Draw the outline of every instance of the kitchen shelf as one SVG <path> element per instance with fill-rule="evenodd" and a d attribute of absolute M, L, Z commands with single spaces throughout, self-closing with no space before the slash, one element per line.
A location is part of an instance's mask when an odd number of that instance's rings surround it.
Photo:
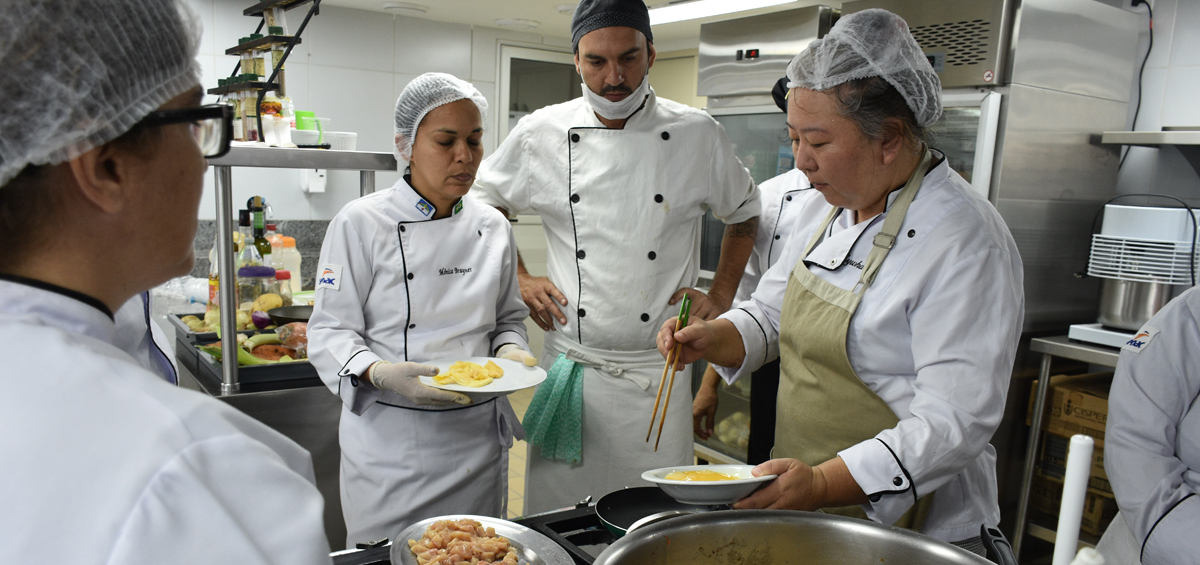
<path fill-rule="evenodd" d="M 1181 153 L 1197 173 L 1200 174 L 1200 128 L 1167 128 L 1162 131 L 1108 131 L 1103 133 L 1101 141 L 1106 144 L 1113 144 L 1150 147 L 1173 146 Z"/>
<path fill-rule="evenodd" d="M 209 160 L 215 175 L 216 208 L 219 276 L 220 309 L 222 332 L 222 348 L 230 352 L 236 347 L 234 321 L 236 277 L 234 272 L 235 262 L 232 237 L 234 206 L 232 200 L 232 167 L 355 170 L 360 171 L 360 195 L 364 196 L 375 191 L 375 171 L 392 171 L 398 169 L 396 160 L 392 153 L 260 147 L 231 147 L 227 155 Z M 220 396 L 228 396 L 242 392 L 239 377 L 239 368 L 233 356 L 225 356 L 221 364 L 220 383 Z"/>
<path fill-rule="evenodd" d="M 268 35 L 261 38 L 250 41 L 227 49 L 225 54 L 236 56 L 241 54 L 261 47 L 279 44 L 288 44 L 294 41 L 297 45 L 302 43 L 301 38 L 285 35 Z"/>
<path fill-rule="evenodd" d="M 259 16 L 264 12 L 273 8 L 281 8 L 288 10 L 313 1 L 314 0 L 266 0 L 243 10 L 243 15 L 248 16 Z"/>
<path fill-rule="evenodd" d="M 1042 540 L 1051 543 L 1056 543 L 1056 532 L 1052 529 L 1040 526 L 1031 522 L 1028 526 L 1028 535 L 1034 538 Z M 1099 538 L 1083 532 L 1079 532 L 1078 547 L 1077 551 L 1085 547 L 1094 548 L 1099 541 Z"/>
<path fill-rule="evenodd" d="M 1029 520 L 1029 498 L 1036 465 L 1040 432 L 1042 427 L 1046 398 L 1049 388 L 1052 357 L 1056 357 L 1109 367 L 1116 367 L 1119 357 L 1119 349 L 1088 344 L 1071 340 L 1066 335 L 1047 338 L 1036 338 L 1031 340 L 1030 351 L 1042 354 L 1038 385 L 1034 400 L 1024 471 L 1012 545 L 1015 554 L 1019 560 L 1023 539 L 1026 533 L 1033 537 L 1052 542 L 1056 539 L 1054 530 L 1035 524 Z M 1079 540 L 1087 540 L 1091 537 L 1081 531 Z"/>
<path fill-rule="evenodd" d="M 694 452 L 696 457 L 707 461 L 711 463 L 720 464 L 739 465 L 746 463 L 724 452 L 712 448 L 700 442 L 694 442 Z"/>
<path fill-rule="evenodd" d="M 1167 131 L 1109 131 L 1103 132 L 1101 143 L 1142 146 L 1179 145 L 1200 145 L 1200 131 L 1182 130 L 1169 130 Z"/>
<path fill-rule="evenodd" d="M 209 165 L 264 168 L 319 169 L 374 171 L 397 171 L 397 161 L 392 153 L 356 151 L 342 151 L 318 149 L 301 149 L 270 147 L 231 147 L 230 152 L 221 157 L 209 160 Z"/>
<path fill-rule="evenodd" d="M 281 86 L 276 83 L 269 83 L 262 81 L 254 81 L 221 86 L 208 89 L 206 93 L 212 95 L 220 95 L 249 90 L 279 90 Z"/>

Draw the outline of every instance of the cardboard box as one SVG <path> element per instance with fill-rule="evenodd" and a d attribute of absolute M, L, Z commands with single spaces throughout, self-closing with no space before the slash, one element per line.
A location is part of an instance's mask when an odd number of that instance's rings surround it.
<path fill-rule="evenodd" d="M 1108 410 L 1108 393 L 1113 374 L 1112 372 L 1078 375 L 1060 375 L 1051 377 L 1043 418 L 1043 430 L 1064 437 L 1069 437 L 1075 434 L 1087 434 L 1095 439 L 1097 448 L 1103 446 Z M 1034 379 L 1026 424 L 1031 426 L 1031 418 L 1038 382 Z"/>
<path fill-rule="evenodd" d="M 1062 481 L 1065 477 L 1065 467 L 1071 439 L 1047 431 L 1043 436 L 1041 444 L 1041 453 L 1038 463 L 1040 471 L 1046 476 Z M 1088 483 L 1089 488 L 1102 495 L 1113 496 L 1113 492 L 1104 467 L 1103 448 L 1097 445 L 1093 450 L 1093 454 Z"/>
<path fill-rule="evenodd" d="M 1119 509 L 1114 499 L 1108 496 L 1099 495 L 1089 489 L 1085 496 L 1083 512 L 1080 529 L 1084 532 L 1096 536 L 1102 535 Z M 1035 509 L 1057 517 L 1061 507 L 1063 487 L 1063 482 L 1046 476 L 1036 472 L 1032 483 L 1029 505 Z"/>

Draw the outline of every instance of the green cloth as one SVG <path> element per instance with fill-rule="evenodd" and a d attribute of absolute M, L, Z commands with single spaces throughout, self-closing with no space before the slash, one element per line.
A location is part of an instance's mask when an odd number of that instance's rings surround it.
<path fill-rule="evenodd" d="M 541 456 L 549 460 L 559 460 L 578 464 L 582 457 L 583 367 L 561 353 L 548 372 L 546 380 L 538 387 L 524 418 L 523 424 L 529 444 L 539 446 Z"/>

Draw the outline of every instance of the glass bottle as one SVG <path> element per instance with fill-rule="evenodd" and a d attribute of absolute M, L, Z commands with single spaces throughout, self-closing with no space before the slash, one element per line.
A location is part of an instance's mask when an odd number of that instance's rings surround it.
<path fill-rule="evenodd" d="M 263 258 L 257 247 L 252 244 L 253 239 L 252 237 L 251 210 L 239 210 L 239 224 L 238 237 L 240 248 L 237 257 L 237 262 L 238 268 L 249 266 L 263 266 Z"/>
<path fill-rule="evenodd" d="M 262 260 L 261 264 L 269 266 L 271 263 L 271 258 L 272 248 L 270 242 L 266 239 L 265 222 L 265 202 L 261 196 L 255 196 L 250 199 L 250 208 L 252 216 L 252 225 L 253 245 L 257 250 Z"/>

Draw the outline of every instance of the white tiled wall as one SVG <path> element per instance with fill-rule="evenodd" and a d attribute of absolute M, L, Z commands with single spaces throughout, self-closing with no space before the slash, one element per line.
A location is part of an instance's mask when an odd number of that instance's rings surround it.
<path fill-rule="evenodd" d="M 1200 0 L 1152 0 L 1154 15 L 1154 43 L 1145 67 L 1141 108 L 1134 129 L 1157 131 L 1162 127 L 1179 126 L 1200 127 Z M 1184 198 L 1194 204 L 1200 203 L 1200 176 L 1175 147 L 1164 146 L 1160 148 L 1131 147 L 1119 177 L 1118 186 L 1121 193 L 1151 192 Z M 1148 33 L 1143 33 L 1141 55 L 1148 46 Z M 1133 104 L 1130 108 L 1132 120 Z"/>
<path fill-rule="evenodd" d="M 331 130 L 356 132 L 358 150 L 390 151 L 393 135 L 392 117 L 396 98 L 410 80 L 424 72 L 445 72 L 472 81 L 494 108 L 496 102 L 497 52 L 500 41 L 557 47 L 571 46 L 568 38 L 454 24 L 323 5 L 320 14 L 312 19 L 286 64 L 287 91 L 297 110 L 309 110 L 332 119 Z M 300 171 L 238 168 L 233 170 L 235 205 L 256 194 L 266 197 L 277 219 L 331 219 L 344 205 L 359 195 L 358 172 L 330 171 L 327 193 L 308 195 L 299 188 Z M 206 88 L 215 87 L 218 78 L 230 75 L 238 59 L 224 55 L 224 51 L 255 30 L 259 20 L 241 15 L 252 2 L 248 0 L 188 0 L 205 28 L 199 56 Z M 199 216 L 203 219 L 215 218 L 215 195 L 211 170 L 206 178 L 206 189 Z M 494 123 L 489 116 L 484 139 L 485 156 L 495 149 Z M 397 181 L 399 172 L 376 173 L 376 186 L 383 189 Z M 299 26 L 307 7 L 288 11 L 288 23 L 293 31 Z"/>

